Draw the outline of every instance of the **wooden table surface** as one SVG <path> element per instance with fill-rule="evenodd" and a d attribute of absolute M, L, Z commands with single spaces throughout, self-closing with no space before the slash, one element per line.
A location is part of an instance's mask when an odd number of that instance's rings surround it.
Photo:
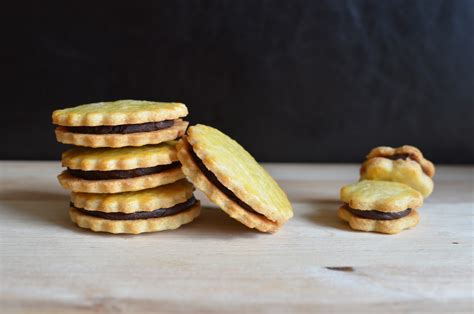
<path fill-rule="evenodd" d="M 75 227 L 68 219 L 68 193 L 60 188 L 55 177 L 61 170 L 59 162 L 0 162 L 0 265 L 0 313 L 119 313 L 152 312 L 276 313 L 369 311 L 374 312 L 473 312 L 473 188 L 474 168 L 470 166 L 439 166 L 435 182 L 435 191 L 420 210 L 421 222 L 416 228 L 393 236 L 353 231 L 336 217 L 339 186 L 358 180 L 357 165 L 285 164 L 269 164 L 265 165 L 288 193 L 294 207 L 294 217 L 275 235 L 264 234 L 248 229 L 214 207 L 201 193 L 196 193 L 205 205 L 202 214 L 196 221 L 177 230 L 133 236 L 95 233 Z"/>

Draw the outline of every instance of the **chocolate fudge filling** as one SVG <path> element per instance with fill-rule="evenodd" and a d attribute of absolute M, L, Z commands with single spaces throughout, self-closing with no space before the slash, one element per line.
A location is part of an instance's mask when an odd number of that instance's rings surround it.
<path fill-rule="evenodd" d="M 386 156 L 384 157 L 392 160 L 396 160 L 401 159 L 405 160 L 409 158 L 414 160 L 414 159 L 410 157 L 412 156 L 409 154 L 394 154 L 396 155 Z"/>
<path fill-rule="evenodd" d="M 108 126 L 79 126 L 73 127 L 69 126 L 65 127 L 68 131 L 73 133 L 94 134 L 124 134 L 144 132 L 148 132 L 160 130 L 172 127 L 174 124 L 174 120 L 167 120 L 163 121 L 157 122 L 152 122 L 137 124 L 131 124 Z"/>
<path fill-rule="evenodd" d="M 343 207 L 343 208 L 356 216 L 363 218 L 377 220 L 392 220 L 402 218 L 408 215 L 413 210 L 409 208 L 403 211 L 397 212 L 383 212 L 375 210 L 369 210 L 367 211 L 355 209 L 352 208 L 346 204 Z"/>
<path fill-rule="evenodd" d="M 406 154 L 396 154 L 389 156 L 384 156 L 382 157 L 387 158 L 393 160 L 403 159 L 404 160 L 410 159 L 419 163 L 424 173 L 428 175 L 427 171 L 426 171 L 420 163 L 414 157 L 414 155 L 405 153 Z"/>
<path fill-rule="evenodd" d="M 194 161 L 200 170 L 208 180 L 230 199 L 236 203 L 241 207 L 247 211 L 256 215 L 266 217 L 253 209 L 247 204 L 241 200 L 229 189 L 225 187 L 211 171 L 207 168 L 199 157 L 195 153 L 191 147 L 190 152 Z"/>
<path fill-rule="evenodd" d="M 147 175 L 159 173 L 171 169 L 176 168 L 181 166 L 180 162 L 177 161 L 170 164 L 154 166 L 154 167 L 139 168 L 127 170 L 96 171 L 86 171 L 68 168 L 68 172 L 72 175 L 79 178 L 87 180 L 99 180 L 120 179 L 124 179 Z"/>
<path fill-rule="evenodd" d="M 144 211 L 140 211 L 128 214 L 126 213 L 109 213 L 97 211 L 90 211 L 80 208 L 75 207 L 71 202 L 71 206 L 83 214 L 95 217 L 100 218 L 111 220 L 133 220 L 155 218 L 160 218 L 177 214 L 193 206 L 196 202 L 194 195 L 191 198 L 184 202 L 180 203 L 168 208 L 163 208 L 157 209 L 153 211 L 148 212 Z"/>

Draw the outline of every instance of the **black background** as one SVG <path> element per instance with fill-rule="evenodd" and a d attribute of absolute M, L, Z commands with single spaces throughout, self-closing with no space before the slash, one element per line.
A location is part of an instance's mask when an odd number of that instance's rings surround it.
<path fill-rule="evenodd" d="M 474 1 L 308 1 L 117 1 L 108 3 L 97 1 L 16 3 L 2 8 L 2 113 L 0 123 L 6 142 L 0 154 L 1 159 L 58 159 L 66 146 L 56 143 L 50 117 L 52 110 L 85 103 L 126 98 L 184 102 L 189 106 L 191 122 L 212 125 L 231 135 L 261 161 L 328 162 L 360 161 L 373 146 L 410 144 L 419 146 L 427 157 L 438 163 L 474 163 L 473 133 L 474 69 Z"/>

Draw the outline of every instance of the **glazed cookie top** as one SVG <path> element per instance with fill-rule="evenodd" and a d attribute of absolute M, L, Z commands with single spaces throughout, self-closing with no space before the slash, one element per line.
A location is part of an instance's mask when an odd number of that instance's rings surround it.
<path fill-rule="evenodd" d="M 173 120 L 188 115 L 187 107 L 181 103 L 172 103 L 132 100 L 119 100 L 117 101 L 92 103 L 54 111 L 52 115 L 53 124 L 64 126 L 92 126 L 137 124 L 167 120 Z"/>
<path fill-rule="evenodd" d="M 420 192 L 417 191 L 407 185 L 401 183 L 384 181 L 363 180 L 356 183 L 344 186 L 340 189 L 340 200 L 352 208 L 360 210 L 376 210 L 384 212 L 399 212 L 408 209 L 415 209 L 419 207 L 423 204 L 423 197 Z"/>
<path fill-rule="evenodd" d="M 176 141 L 170 141 L 159 144 L 136 147 L 126 147 L 113 149 L 107 148 L 95 148 L 77 147 L 67 151 L 62 154 L 62 166 L 73 169 L 78 169 L 86 171 L 96 170 L 97 171 L 122 170 L 150 167 L 168 164 L 178 160 L 176 152 Z"/>
<path fill-rule="evenodd" d="M 181 180 L 174 183 L 153 188 L 132 192 L 127 192 L 112 194 L 81 193 L 77 192 L 71 192 L 71 201 L 75 207 L 93 211 L 131 213 L 139 211 L 151 211 L 162 208 L 168 208 L 184 202 L 192 197 L 194 188 L 192 184 L 185 180 Z"/>
<path fill-rule="evenodd" d="M 424 158 L 422 153 L 418 148 L 409 145 L 405 145 L 400 147 L 394 148 L 387 146 L 380 146 L 373 149 L 370 152 L 367 156 L 367 159 L 378 157 L 392 158 L 395 157 L 407 157 L 419 163 L 427 176 L 433 177 L 435 173 L 435 168 L 432 162 Z"/>
<path fill-rule="evenodd" d="M 421 165 L 414 160 L 410 159 L 405 160 L 401 159 L 392 160 L 384 157 L 375 157 L 367 160 L 362 164 L 360 171 L 361 179 L 371 180 L 390 181 L 398 182 L 406 184 L 418 191 L 422 193 L 425 198 L 432 193 L 434 184 L 432 179 L 423 171 Z"/>
<path fill-rule="evenodd" d="M 293 216 L 292 207 L 285 193 L 263 167 L 239 144 L 234 140 L 217 129 L 207 126 L 198 124 L 189 128 L 187 138 L 197 156 L 201 159 L 204 164 L 218 179 L 223 185 L 229 189 L 241 200 L 247 204 L 256 211 L 264 215 L 271 220 L 278 221 L 285 221 Z"/>

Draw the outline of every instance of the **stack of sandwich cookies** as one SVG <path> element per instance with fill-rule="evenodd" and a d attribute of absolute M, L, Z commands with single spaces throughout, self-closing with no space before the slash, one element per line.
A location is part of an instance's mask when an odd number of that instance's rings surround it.
<path fill-rule="evenodd" d="M 188 123 L 180 119 L 188 113 L 185 105 L 178 103 L 163 103 L 128 100 L 90 104 L 66 109 L 58 110 L 53 113 L 53 123 L 57 125 L 56 134 L 58 141 L 79 146 L 62 153 L 62 165 L 67 168 L 58 177 L 60 184 L 71 192 L 70 217 L 78 226 L 92 230 L 114 233 L 140 233 L 173 229 L 190 222 L 200 214 L 200 202 L 193 197 L 194 188 L 184 177 L 176 151 L 176 139 L 183 135 Z"/>
<path fill-rule="evenodd" d="M 113 233 L 129 233 L 134 234 L 174 229 L 195 219 L 200 213 L 200 202 L 193 197 L 193 185 L 184 179 L 174 183 L 150 189 L 133 192 L 128 192 L 113 194 L 101 194 L 72 192 L 71 199 L 70 215 L 73 222 L 77 223 L 80 227 L 98 231 Z"/>
<path fill-rule="evenodd" d="M 182 120 L 188 113 L 187 107 L 180 103 L 168 103 L 132 100 L 119 100 L 119 101 L 88 104 L 54 111 L 52 116 L 53 124 L 57 125 L 55 132 L 58 141 L 65 144 L 72 144 L 77 146 L 98 147 L 110 147 L 141 146 L 149 144 L 156 144 L 175 139 L 182 136 L 187 128 L 188 122 Z"/>
<path fill-rule="evenodd" d="M 396 182 L 367 180 L 363 180 L 356 183 L 344 186 L 340 192 L 340 200 L 344 203 L 340 208 L 338 212 L 338 216 L 349 223 L 350 227 L 356 230 L 365 231 L 370 231 L 388 234 L 395 234 L 405 229 L 413 227 L 417 225 L 419 221 L 419 216 L 416 210 L 423 204 L 423 196 L 417 191 L 407 185 Z"/>
<path fill-rule="evenodd" d="M 361 179 L 373 180 L 392 181 L 406 184 L 418 191 L 422 193 L 425 198 L 432 193 L 434 184 L 432 178 L 435 173 L 435 168 L 432 162 L 424 158 L 420 150 L 415 147 L 406 145 L 396 148 L 383 146 L 374 148 L 368 155 L 366 160 L 361 167 L 360 171 Z"/>
<path fill-rule="evenodd" d="M 178 143 L 177 147 L 179 159 L 182 165 L 182 170 L 186 176 L 196 187 L 204 192 L 208 198 L 233 218 L 247 226 L 265 232 L 276 232 L 293 214 L 291 205 L 285 193 L 274 180 L 241 145 L 217 129 L 203 125 L 197 125 L 189 128 L 186 135 Z"/>
<path fill-rule="evenodd" d="M 57 177 L 63 187 L 76 192 L 97 193 L 115 193 L 142 190 L 174 182 L 184 178 L 176 152 L 176 141 L 171 141 L 160 144 L 137 147 L 126 147 L 113 149 L 107 148 L 93 148 L 77 147 L 62 153 L 62 165 L 68 168 Z"/>

